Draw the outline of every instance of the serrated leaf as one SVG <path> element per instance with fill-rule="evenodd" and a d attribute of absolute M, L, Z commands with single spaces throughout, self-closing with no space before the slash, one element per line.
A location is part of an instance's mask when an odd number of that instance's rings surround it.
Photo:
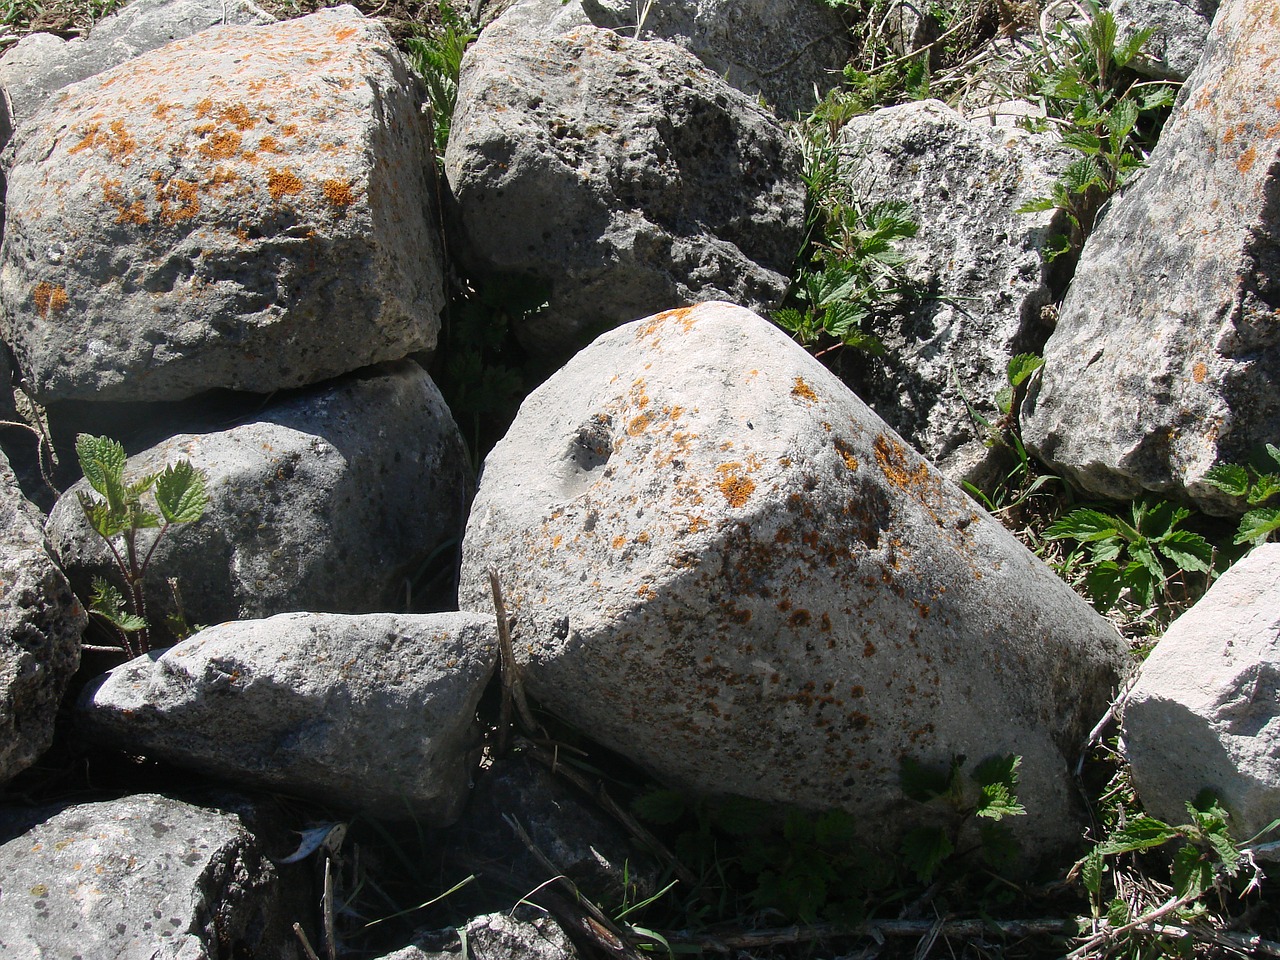
<path fill-rule="evenodd" d="M 1265 473 L 1257 476 L 1248 493 L 1247 500 L 1250 505 L 1259 505 L 1264 503 L 1273 496 L 1280 492 L 1280 475 Z"/>
<path fill-rule="evenodd" d="M 1121 578 L 1131 597 L 1139 606 L 1148 607 L 1154 604 L 1155 584 L 1160 581 L 1152 575 L 1149 568 L 1140 560 L 1133 560 L 1122 570 Z"/>
<path fill-rule="evenodd" d="M 1250 486 L 1248 472 L 1244 467 L 1237 464 L 1221 464 L 1210 469 L 1204 476 L 1204 480 L 1230 496 L 1243 497 L 1247 495 Z"/>
<path fill-rule="evenodd" d="M 712 819 L 716 827 L 729 834 L 737 836 L 748 835 L 759 831 L 762 823 L 766 823 L 771 813 L 771 807 L 762 801 L 736 796 L 729 796 L 716 801 L 712 807 Z"/>
<path fill-rule="evenodd" d="M 155 498 L 161 514 L 167 523 L 191 523 L 201 518 L 208 503 L 204 474 L 195 468 L 189 460 L 182 460 L 169 466 L 156 478 Z"/>
<path fill-rule="evenodd" d="M 1013 794 L 1008 785 L 1001 783 L 992 783 L 981 787 L 981 798 L 974 813 L 978 816 L 994 820 L 1000 820 L 1007 816 L 1025 815 L 1026 811 Z"/>
<path fill-rule="evenodd" d="M 1002 784 L 1011 789 L 1018 783 L 1018 776 L 1017 771 L 1021 764 L 1022 757 L 1014 754 L 990 756 L 977 765 L 970 775 L 974 782 L 983 787 L 995 784 Z"/>
<path fill-rule="evenodd" d="M 1202 536 L 1189 531 L 1175 530 L 1155 544 L 1158 551 L 1175 563 L 1182 571 L 1209 572 L 1212 566 L 1213 546 Z"/>
<path fill-rule="evenodd" d="M 76 451 L 82 472 L 92 488 L 111 502 L 113 506 L 123 507 L 124 499 L 123 472 L 127 457 L 122 445 L 108 437 L 100 437 L 82 433 L 76 437 Z"/>
<path fill-rule="evenodd" d="M 1238 544 L 1251 543 L 1257 545 L 1267 540 L 1270 535 L 1280 528 L 1280 508 L 1264 508 L 1248 511 L 1241 519 L 1238 531 L 1234 539 L 1234 543 Z"/>
<path fill-rule="evenodd" d="M 1155 32 L 1154 27 L 1145 27 L 1135 33 L 1123 44 L 1114 51 L 1114 61 L 1117 67 L 1124 68 L 1134 59 Z"/>
<path fill-rule="evenodd" d="M 1021 852 L 1021 846 L 1014 834 L 1005 824 L 990 821 L 979 824 L 979 832 L 981 840 L 983 857 L 990 866 L 1002 870 L 1011 866 L 1018 860 Z"/>
<path fill-rule="evenodd" d="M 1180 836 L 1180 831 L 1166 823 L 1147 815 L 1139 815 L 1131 820 L 1123 827 L 1115 831 L 1102 843 L 1096 849 L 1104 856 L 1144 850 L 1159 846 Z"/>
<path fill-rule="evenodd" d="M 1082 130 L 1068 131 L 1062 135 L 1061 140 L 1064 145 L 1087 155 L 1093 156 L 1101 152 L 1102 143 L 1100 138 L 1090 131 Z"/>
<path fill-rule="evenodd" d="M 1136 125 L 1139 113 L 1138 103 L 1125 97 L 1103 118 L 1111 139 L 1111 152 L 1118 152 L 1124 145 Z"/>
<path fill-rule="evenodd" d="M 1026 353 L 1016 355 L 1010 359 L 1006 369 L 1007 382 L 1014 387 L 1019 386 L 1038 369 L 1044 365 L 1044 359 L 1034 354 Z"/>
<path fill-rule="evenodd" d="M 686 813 L 687 805 L 684 795 L 678 791 L 667 789 L 654 789 L 635 798 L 631 805 L 633 812 L 642 819 L 654 824 L 667 825 L 675 823 Z"/>
<path fill-rule="evenodd" d="M 113 513 L 105 500 L 99 500 L 84 492 L 78 492 L 78 499 L 87 520 L 92 528 L 104 539 L 109 539 L 124 530 L 127 525 L 125 516 L 120 513 Z"/>
<path fill-rule="evenodd" d="M 907 832 L 902 843 L 902 855 L 905 865 L 914 872 L 920 881 L 926 883 L 930 881 L 939 867 L 954 851 L 954 847 L 944 831 L 936 827 L 920 827 Z"/>
<path fill-rule="evenodd" d="M 1171 878 L 1175 892 L 1180 897 L 1198 898 L 1213 885 L 1213 870 L 1211 864 L 1196 846 L 1187 844 L 1175 852 L 1171 869 Z"/>
<path fill-rule="evenodd" d="M 1070 538 L 1087 543 L 1121 535 L 1119 521 L 1114 517 L 1089 508 L 1079 508 L 1052 524 L 1045 530 L 1044 537 L 1051 540 Z"/>
<path fill-rule="evenodd" d="M 1163 579 L 1164 570 L 1158 556 L 1150 542 L 1144 539 L 1136 543 L 1130 544 L 1129 549 L 1131 560 L 1130 568 L 1133 563 L 1140 564 L 1150 575 L 1156 581 Z M 1130 579 L 1129 568 L 1126 568 L 1126 579 Z"/>
<path fill-rule="evenodd" d="M 1085 586 L 1095 608 L 1102 613 L 1106 613 L 1112 609 L 1118 601 L 1124 585 L 1120 568 L 1114 561 L 1104 561 L 1088 570 L 1085 577 Z"/>
<path fill-rule="evenodd" d="M 1053 197 L 1039 197 L 1028 200 L 1015 209 L 1015 213 L 1020 214 L 1027 214 L 1052 210 L 1057 208 L 1058 204 Z"/>
<path fill-rule="evenodd" d="M 1130 922 L 1131 915 L 1127 904 L 1121 897 L 1117 897 L 1112 900 L 1108 906 L 1107 915 L 1107 921 L 1110 926 L 1115 927 L 1123 926 Z"/>
<path fill-rule="evenodd" d="M 1105 859 L 1097 846 L 1094 846 L 1079 863 L 1081 881 L 1093 899 L 1099 898 L 1101 892 L 1103 876 L 1106 870 Z"/>
<path fill-rule="evenodd" d="M 95 577 L 92 583 L 93 590 L 90 600 L 90 610 L 124 632 L 136 632 L 146 627 L 146 621 L 141 617 L 128 612 L 124 598 L 120 590 L 101 577 Z"/>
<path fill-rule="evenodd" d="M 907 755 L 900 759 L 899 782 L 904 795 L 917 802 L 927 803 L 951 791 L 954 767 L 925 766 Z"/>

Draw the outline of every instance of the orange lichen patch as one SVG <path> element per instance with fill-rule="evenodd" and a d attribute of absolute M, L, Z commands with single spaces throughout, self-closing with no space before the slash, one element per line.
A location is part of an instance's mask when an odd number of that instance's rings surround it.
<path fill-rule="evenodd" d="M 175 109 L 175 104 L 157 103 L 153 110 L 153 116 L 157 119 L 162 120 L 168 120 L 171 112 Z"/>
<path fill-rule="evenodd" d="M 122 121 L 117 120 L 110 122 L 109 131 L 103 131 L 99 124 L 93 124 L 86 130 L 78 144 L 69 150 L 70 155 L 86 150 L 102 147 L 112 159 L 123 163 L 127 157 L 135 152 L 138 142 L 129 134 Z"/>
<path fill-rule="evenodd" d="M 212 172 L 207 182 L 208 186 L 212 188 L 224 186 L 234 182 L 238 179 L 238 175 L 231 169 L 224 167 L 217 167 Z"/>
<path fill-rule="evenodd" d="M 817 402 L 818 398 L 816 394 L 802 377 L 796 376 L 790 395 L 811 403 Z"/>
<path fill-rule="evenodd" d="M 290 123 L 283 125 L 280 129 L 281 136 L 294 137 L 298 134 L 298 126 L 294 123 Z"/>
<path fill-rule="evenodd" d="M 626 545 L 628 539 L 623 535 L 618 535 L 613 540 L 611 544 L 614 550 L 620 549 Z"/>
<path fill-rule="evenodd" d="M 750 478 L 742 475 L 742 464 L 735 462 L 723 464 L 716 468 L 721 477 L 717 485 L 729 505 L 736 508 L 744 505 L 754 491 L 756 485 Z"/>
<path fill-rule="evenodd" d="M 350 39 L 356 35 L 357 31 L 355 28 L 343 28 L 335 32 L 334 37 L 338 42 L 344 42 Z"/>
<path fill-rule="evenodd" d="M 649 413 L 643 413 L 629 421 L 626 429 L 629 436 L 636 436 L 644 432 L 650 424 L 652 419 Z"/>
<path fill-rule="evenodd" d="M 927 466 L 922 462 L 913 469 L 908 466 L 906 452 L 903 446 L 895 440 L 884 435 L 879 435 L 874 442 L 875 457 L 878 465 L 888 481 L 900 489 L 908 490 L 937 484 L 936 479 L 931 476 Z"/>
<path fill-rule="evenodd" d="M 710 525 L 704 518 L 697 516 L 690 519 L 688 525 L 688 533 L 696 533 L 706 528 Z"/>
<path fill-rule="evenodd" d="M 1235 140 L 1237 133 L 1243 131 L 1243 125 L 1235 125 L 1237 126 L 1228 127 L 1223 136 L 1223 144 L 1231 144 Z"/>
<path fill-rule="evenodd" d="M 1203 362 L 1197 361 L 1192 368 L 1192 379 L 1196 384 L 1200 384 L 1204 382 L 1207 375 L 1207 367 Z"/>
<path fill-rule="evenodd" d="M 287 152 L 275 137 L 267 135 L 261 138 L 258 143 L 258 150 L 264 152 L 279 154 Z"/>
<path fill-rule="evenodd" d="M 304 185 L 300 178 L 289 169 L 280 170 L 273 168 L 268 171 L 267 178 L 269 192 L 273 200 L 279 200 L 287 195 L 295 195 L 302 192 Z"/>
<path fill-rule="evenodd" d="M 869 658 L 875 654 L 877 649 L 875 645 L 872 641 L 868 640 L 864 643 L 863 654 L 864 658 Z"/>
<path fill-rule="evenodd" d="M 252 129 L 257 124 L 257 119 L 251 116 L 246 106 L 242 102 L 223 106 L 218 115 L 219 119 L 232 124 L 242 131 Z"/>
<path fill-rule="evenodd" d="M 61 286 L 52 284 L 46 281 L 42 281 L 35 286 L 32 295 L 36 310 L 41 319 L 46 319 L 50 313 L 58 313 L 68 308 L 70 302 L 66 289 Z"/>
<path fill-rule="evenodd" d="M 675 322 L 680 324 L 684 332 L 689 332 L 696 322 L 696 318 L 692 316 L 696 307 L 685 307 L 661 312 L 637 329 L 637 339 L 655 336 L 661 327 L 669 322 Z"/>
<path fill-rule="evenodd" d="M 198 149 L 200 153 L 209 158 L 216 160 L 225 160 L 236 156 L 240 149 L 242 140 L 240 134 L 234 131 L 224 131 L 218 133 L 214 133 L 199 145 Z"/>
<path fill-rule="evenodd" d="M 156 191 L 160 206 L 159 218 L 162 223 L 170 225 L 194 218 L 201 209 L 197 184 L 181 179 L 174 179 L 162 186 L 157 184 Z"/>
<path fill-rule="evenodd" d="M 350 186 L 346 181 L 334 179 L 327 179 L 322 182 L 321 187 L 322 194 L 328 203 L 334 207 L 344 209 L 355 202 L 355 195 Z"/>
<path fill-rule="evenodd" d="M 850 471 L 856 471 L 859 466 L 859 462 L 853 454 L 852 448 L 842 439 L 838 438 L 834 442 L 835 448 Z"/>
<path fill-rule="evenodd" d="M 1242 154 L 1236 165 L 1238 171 L 1243 174 L 1247 174 L 1252 168 L 1256 160 L 1256 149 L 1250 145 Z"/>
<path fill-rule="evenodd" d="M 144 205 L 141 201 L 129 201 L 120 190 L 121 180 L 115 179 L 103 182 L 103 194 L 104 202 L 116 208 L 118 214 L 116 223 L 128 223 L 140 226 L 151 223 Z"/>

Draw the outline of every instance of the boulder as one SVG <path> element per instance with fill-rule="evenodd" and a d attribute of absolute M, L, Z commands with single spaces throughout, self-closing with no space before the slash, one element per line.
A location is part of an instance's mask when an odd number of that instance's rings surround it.
<path fill-rule="evenodd" d="M 1280 46 L 1280 23 L 1272 3 L 1261 0 L 1226 0 L 1219 11 L 1202 63 L 1186 83 L 1143 176 L 1114 200 L 1085 247 L 1060 313 L 1057 329 L 1046 344 L 1044 368 L 1031 383 L 1022 411 L 1023 437 L 1036 454 L 1091 495 L 1128 499 L 1145 491 L 1188 497 L 1205 511 L 1223 513 L 1235 508 L 1230 499 L 1203 479 L 1217 461 L 1245 462 L 1255 445 L 1280 437 L 1280 326 L 1275 319 L 1280 303 L 1280 210 L 1276 203 L 1280 157 L 1280 65 L 1271 52 Z"/>
<path fill-rule="evenodd" d="M 495 913 L 474 918 L 456 931 L 423 933 L 416 943 L 386 955 L 381 960 L 451 960 L 456 957 L 472 960 L 576 960 L 580 955 L 562 929 L 552 917 L 544 915 L 526 919 L 513 915 L 513 913 Z"/>
<path fill-rule="evenodd" d="M 666 312 L 605 334 L 528 397 L 509 433 L 488 457 L 464 544 L 461 602 L 465 609 L 488 609 L 487 567 L 497 568 L 515 622 L 513 640 L 527 689 L 547 708 L 678 789 L 795 804 L 808 809 L 842 808 L 856 815 L 864 843 L 890 846 L 913 820 L 898 779 L 904 759 L 933 765 L 963 754 L 972 764 L 994 755 L 1021 754 L 1028 852 L 1034 855 L 1079 838 L 1068 759 L 1105 706 L 1126 649 L 1112 628 L 1000 525 L 944 479 L 824 367 L 775 327 L 743 308 L 711 303 Z"/>
<path fill-rule="evenodd" d="M 0 86 L 5 94 L 0 100 L 0 147 L 7 143 L 15 126 L 30 118 L 55 91 L 159 47 L 217 25 L 259 25 L 274 22 L 274 17 L 245 0 L 137 0 L 95 24 L 86 37 L 68 40 L 45 33 L 29 34 L 7 49 L 0 59 Z"/>
<path fill-rule="evenodd" d="M 79 666 L 81 637 L 87 616 L 65 578 L 46 552 L 42 514 L 24 498 L 6 458 L 0 453 L 0 785 L 31 765 L 50 745 L 54 730 L 54 720 L 68 684 Z"/>
<path fill-rule="evenodd" d="M 206 474 L 210 503 L 200 521 L 171 529 L 156 549 L 147 577 L 150 622 L 158 628 L 175 609 L 167 578 L 179 580 L 185 614 L 192 626 L 298 610 L 357 613 L 404 609 L 414 600 L 410 592 L 425 561 L 438 552 L 453 553 L 465 522 L 470 473 L 462 440 L 434 383 L 415 362 L 401 361 L 275 402 L 249 422 L 216 432 L 179 434 L 128 459 L 126 478 L 156 472 L 185 457 Z M 77 497 L 91 488 L 82 480 L 62 495 L 51 513 L 47 532 L 56 554 L 83 597 L 95 575 L 117 582 L 108 547 L 88 524 Z M 150 531 L 138 538 L 149 546 Z"/>
<path fill-rule="evenodd" d="M 1148 813 L 1173 823 L 1186 822 L 1186 805 L 1205 789 L 1212 790 L 1232 815 L 1232 835 L 1243 842 L 1268 825 L 1280 809 L 1280 601 L 1275 588 L 1280 579 L 1280 543 L 1265 543 L 1223 574 L 1202 599 L 1173 623 L 1145 661 L 1124 710 L 1123 737 L 1136 788 Z"/>
<path fill-rule="evenodd" d="M 687 48 L 707 69 L 752 98 L 761 97 L 785 120 L 814 108 L 815 98 L 834 85 L 851 52 L 847 29 L 833 8 L 806 0 L 667 0 L 651 4 L 637 28 L 639 8 L 629 0 L 520 0 L 504 9 L 494 21 L 527 37 L 550 38 L 583 26 L 610 29 L 632 39 L 671 41 Z"/>
<path fill-rule="evenodd" d="M 1016 210 L 1030 199 L 1047 195 L 1071 156 L 1051 139 L 968 120 L 937 100 L 915 102 L 853 118 L 841 132 L 842 176 L 867 201 L 906 201 L 919 228 L 916 237 L 899 244 L 911 261 L 907 270 L 929 294 L 898 321 L 877 331 L 887 348 L 884 358 L 856 358 L 846 365 L 845 377 L 858 395 L 951 479 L 973 479 L 990 457 L 987 431 L 970 416 L 968 404 L 993 422 L 1000 417 L 993 399 L 1007 385 L 1007 362 L 1018 353 L 1039 351 L 1051 330 L 1041 313 L 1056 297 L 1041 255 L 1048 238 L 1064 228 L 1057 213 L 1018 214 Z"/>
<path fill-rule="evenodd" d="M 214 27 L 61 89 L 17 132 L 11 145 L 5 233 L 0 253 L 0 326 L 38 400 L 174 400 L 219 387 L 263 393 L 308 384 L 434 345 L 444 295 L 429 125 L 420 111 L 421 87 L 381 24 L 343 7 L 264 27 Z"/>
<path fill-rule="evenodd" d="M 49 811 L 36 826 L 0 846 L 0 875 L 5 881 L 0 904 L 0 953 L 15 957 L 115 958 L 119 960 L 182 960 L 213 957 L 248 956 L 270 960 L 293 959 L 295 942 L 289 924 L 294 918 L 280 908 L 284 891 L 277 871 L 238 814 L 185 803 L 154 794 L 141 794 L 110 801 L 73 805 Z"/>
<path fill-rule="evenodd" d="M 517 275 L 549 287 L 549 306 L 513 330 L 526 349 L 546 357 L 566 356 L 596 334 L 671 303 L 727 298 L 763 309 L 781 302 L 802 237 L 804 196 L 798 151 L 771 114 L 709 72 L 684 49 L 663 41 L 633 41 L 606 30 L 583 27 L 560 36 L 532 39 L 495 23 L 466 54 L 445 163 L 470 258 L 477 273 Z"/>
<path fill-rule="evenodd" d="M 140 657 L 117 668 L 85 690 L 77 710 L 87 732 L 96 741 L 168 761 L 223 779 L 305 797 L 387 818 L 415 817 L 439 825 L 455 820 L 466 797 L 480 737 L 474 710 L 496 663 L 496 630 L 492 616 L 453 614 L 355 616 L 299 613 L 214 626 L 163 652 Z"/>
<path fill-rule="evenodd" d="M 1130 65 L 1136 72 L 1156 78 L 1185 81 L 1197 66 L 1203 53 L 1213 17 L 1219 5 L 1219 0 L 1111 0 L 1109 7 L 1116 21 L 1119 43 L 1124 43 L 1140 30 L 1150 28 L 1153 32 L 1140 54 Z"/>

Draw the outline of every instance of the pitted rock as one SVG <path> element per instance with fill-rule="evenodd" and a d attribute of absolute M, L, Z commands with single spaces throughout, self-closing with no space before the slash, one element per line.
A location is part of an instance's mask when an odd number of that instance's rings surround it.
<path fill-rule="evenodd" d="M 1197 66 L 1203 53 L 1213 17 L 1219 5 L 1218 0 L 1111 0 L 1109 8 L 1115 19 L 1118 33 L 1117 42 L 1122 44 L 1142 29 L 1150 29 L 1152 34 L 1130 66 L 1137 72 L 1148 76 L 1185 81 Z"/>

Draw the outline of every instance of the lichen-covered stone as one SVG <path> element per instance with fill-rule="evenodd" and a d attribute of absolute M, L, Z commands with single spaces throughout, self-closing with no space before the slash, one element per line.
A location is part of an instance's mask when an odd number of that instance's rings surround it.
<path fill-rule="evenodd" d="M 1242 841 L 1264 829 L 1280 811 L 1280 600 L 1275 589 L 1280 581 L 1280 543 L 1264 543 L 1220 577 L 1202 599 L 1173 623 L 1144 663 L 1124 711 L 1124 741 L 1135 784 L 1147 812 L 1171 822 L 1180 824 L 1186 820 L 1186 805 L 1205 789 L 1213 791 L 1232 815 L 1232 835 Z"/>
<path fill-rule="evenodd" d="M 1280 8 L 1271 0 L 1224 0 L 1201 63 L 1187 83 L 1141 178 L 1116 198 L 1088 242 L 1060 312 L 1059 325 L 1045 347 L 1043 375 L 1033 381 L 1022 411 L 1023 436 L 1035 453 L 1090 494 L 1126 499 L 1147 491 L 1190 496 L 1205 511 L 1224 512 L 1236 506 L 1203 477 L 1219 461 L 1245 462 L 1255 445 L 1280 438 L 1280 266 L 1280 138 Z"/>
<path fill-rule="evenodd" d="M 531 39 L 499 22 L 487 29 L 465 57 L 445 164 L 470 259 L 479 275 L 502 274 L 530 278 L 549 289 L 549 306 L 513 329 L 525 347 L 544 356 L 563 357 L 596 334 L 675 303 L 726 299 L 763 309 L 780 303 L 802 237 L 804 196 L 798 151 L 771 113 L 712 74 L 684 49 L 664 41 L 633 41 L 601 28 L 582 27 L 560 36 Z"/>
<path fill-rule="evenodd" d="M 159 471 L 184 457 L 206 473 L 210 504 L 200 521 L 171 529 L 156 550 L 147 574 L 149 618 L 163 638 L 162 624 L 175 609 L 167 578 L 178 579 L 187 620 L 194 625 L 301 610 L 349 613 L 404 609 L 411 583 L 423 561 L 441 548 L 452 549 L 463 527 L 471 479 L 463 442 L 436 385 L 415 362 L 403 361 L 297 394 L 265 408 L 251 421 L 216 432 L 179 434 L 128 459 L 126 477 Z M 46 531 L 57 556 L 78 590 L 86 591 L 94 575 L 116 578 L 107 547 L 88 525 L 77 497 L 90 489 L 83 480 L 64 493 L 52 511 Z M 138 538 L 149 544 L 149 530 Z"/>
<path fill-rule="evenodd" d="M 496 662 L 497 642 L 493 615 L 451 614 L 351 616 L 297 612 L 255 621 L 228 622 L 208 629 L 166 651 L 126 663 L 86 690 L 78 709 L 87 733 L 96 740 L 204 772 L 214 777 L 303 796 L 374 815 L 400 819 L 410 815 L 439 826 L 456 818 L 466 797 L 480 739 L 474 711 Z"/>
<path fill-rule="evenodd" d="M 898 766 L 904 757 L 931 764 L 1011 753 L 1023 756 L 1021 795 L 1030 813 L 1023 838 L 1036 853 L 1077 837 L 1068 760 L 1105 706 L 1125 649 L 1114 630 L 1045 566 L 914 452 L 832 374 L 771 324 L 741 308 L 713 302 L 663 313 L 605 334 L 528 397 L 510 431 L 488 458 L 464 543 L 461 601 L 465 609 L 489 609 L 488 566 L 497 568 L 514 621 L 514 648 L 529 690 L 543 705 L 672 784 L 688 789 L 854 812 L 867 843 L 889 845 L 916 815 L 901 793 Z"/>
<path fill-rule="evenodd" d="M 141 794 L 110 801 L 74 805 L 48 812 L 36 826 L 0 846 L 0 954 L 7 957 L 112 958 L 116 960 L 199 960 L 236 956 L 281 960 L 296 957 L 288 912 L 281 909 L 282 887 L 277 871 L 238 814 L 185 803 L 154 794 Z"/>
<path fill-rule="evenodd" d="M 43 515 L 24 498 L 6 458 L 0 453 L 0 784 L 30 766 L 52 742 L 55 717 L 70 679 L 79 665 L 81 636 L 86 623 L 86 612 L 73 594 L 67 580 L 46 552 L 43 533 Z"/>
<path fill-rule="evenodd" d="M 13 137 L 0 272 L 3 332 L 34 395 L 43 401 L 86 399 L 109 401 L 177 399 L 217 387 L 263 392 L 304 385 L 434 345 L 443 295 L 429 128 L 420 110 L 420 85 L 380 24 L 343 7 L 263 27 L 216 27 L 160 48 L 58 91 Z"/>

